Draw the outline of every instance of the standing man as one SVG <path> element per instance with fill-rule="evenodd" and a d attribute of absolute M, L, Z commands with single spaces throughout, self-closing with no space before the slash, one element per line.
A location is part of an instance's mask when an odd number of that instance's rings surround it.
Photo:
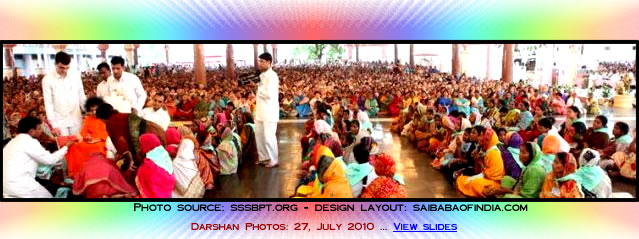
<path fill-rule="evenodd" d="M 123 58 L 119 56 L 116 56 L 111 59 L 112 75 L 108 78 L 106 83 L 110 97 L 105 97 L 105 101 L 111 104 L 118 109 L 121 113 L 132 113 L 137 115 L 143 108 L 147 98 L 147 94 L 143 87 L 139 78 L 135 75 L 124 71 L 124 66 L 125 62 Z M 119 102 L 109 102 L 115 98 L 119 99 L 123 99 L 127 106 L 129 104 L 131 109 L 122 109 L 118 106 L 124 105 Z"/>
<path fill-rule="evenodd" d="M 279 79 L 277 74 L 271 69 L 272 59 L 271 53 L 264 53 L 259 56 L 258 67 L 261 72 L 260 76 L 260 82 L 258 83 L 256 107 L 256 141 L 259 158 L 258 164 L 268 167 L 276 167 L 278 164 L 278 144 L 276 136 L 277 124 L 279 117 Z"/>
<path fill-rule="evenodd" d="M 71 58 L 66 52 L 58 52 L 55 57 L 55 72 L 49 74 L 44 77 L 42 81 L 42 89 L 44 100 L 46 114 L 52 127 L 59 130 L 62 136 L 69 136 L 79 133 L 82 123 L 82 110 L 86 97 L 84 92 L 83 85 L 80 75 L 76 72 L 68 72 Z"/>
<path fill-rule="evenodd" d="M 96 96 L 102 98 L 106 97 L 106 96 L 110 95 L 107 83 L 107 79 L 111 76 L 111 70 L 109 66 L 106 62 L 102 62 L 97 66 L 98 74 L 99 72 L 98 78 L 100 82 L 97 87 L 96 92 Z"/>

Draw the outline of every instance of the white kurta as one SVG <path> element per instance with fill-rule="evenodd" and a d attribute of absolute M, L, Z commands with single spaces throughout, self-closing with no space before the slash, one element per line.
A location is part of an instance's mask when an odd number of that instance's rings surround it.
<path fill-rule="evenodd" d="M 109 93 L 109 97 L 104 97 L 106 102 L 112 104 L 121 105 L 120 101 L 112 103 L 108 99 L 114 99 L 121 98 L 115 96 L 120 96 L 139 112 L 141 112 L 144 107 L 147 98 L 147 94 L 143 87 L 141 82 L 139 78 L 135 75 L 127 72 L 123 72 L 119 80 L 116 80 L 113 75 L 108 78 L 106 84 L 105 88 Z"/>
<path fill-rule="evenodd" d="M 103 98 L 110 95 L 108 86 L 107 85 L 106 81 L 103 81 L 99 83 L 96 89 L 96 96 L 102 98 Z"/>
<path fill-rule="evenodd" d="M 27 134 L 19 134 L 7 144 L 3 150 L 3 197 L 32 198 L 49 198 L 53 197 L 44 187 L 35 180 L 38 165 L 53 165 L 63 159 L 67 152 L 68 147 L 64 147 L 52 154 L 45 150 L 36 139 Z"/>
<path fill-rule="evenodd" d="M 278 144 L 276 136 L 277 127 L 277 123 L 279 119 L 279 79 L 276 73 L 270 68 L 261 74 L 260 75 L 260 82 L 258 85 L 256 105 L 256 132 L 255 132 L 259 161 L 265 161 L 270 160 L 270 164 L 273 165 L 278 163 Z"/>
<path fill-rule="evenodd" d="M 146 120 L 150 121 L 157 124 L 162 127 L 165 131 L 167 130 L 171 120 L 169 115 L 168 112 L 163 109 L 160 109 L 156 111 L 152 108 L 150 107 L 146 107 L 148 108 L 145 108 L 141 111 L 140 116 Z"/>
<path fill-rule="evenodd" d="M 86 99 L 80 75 L 75 72 L 68 72 L 65 78 L 54 72 L 45 76 L 42 81 L 42 89 L 46 114 L 49 121 L 53 128 L 57 128 L 61 130 L 62 134 L 66 136 L 78 133 L 82 124 L 82 108 Z"/>

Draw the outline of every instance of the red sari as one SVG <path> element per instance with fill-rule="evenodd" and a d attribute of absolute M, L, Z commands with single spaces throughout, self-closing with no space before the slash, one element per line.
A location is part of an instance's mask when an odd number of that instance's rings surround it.
<path fill-rule="evenodd" d="M 137 195 L 137 190 L 127 182 L 113 161 L 104 157 L 104 155 L 98 153 L 94 153 L 83 168 L 74 176 L 74 182 L 72 191 L 74 195 L 83 195 L 87 198 L 99 198 L 110 197 L 118 195 L 125 195 L 131 197 Z"/>
<path fill-rule="evenodd" d="M 194 118 L 194 109 L 197 103 L 197 101 L 195 100 L 191 100 L 187 102 L 184 102 L 181 106 L 174 114 L 174 118 L 177 120 L 192 121 Z"/>
<path fill-rule="evenodd" d="M 400 106 L 403 102 L 400 96 L 399 95 L 395 95 L 393 98 L 392 102 L 390 103 L 388 107 L 390 115 L 394 117 L 399 115 L 401 110 Z"/>

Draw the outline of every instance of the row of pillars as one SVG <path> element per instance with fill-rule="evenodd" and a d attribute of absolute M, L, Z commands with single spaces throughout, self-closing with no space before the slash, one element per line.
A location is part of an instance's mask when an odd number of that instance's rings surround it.
<path fill-rule="evenodd" d="M 511 83 L 513 78 L 513 54 L 514 44 L 504 44 L 503 47 L 502 70 L 502 75 L 501 80 L 504 82 Z M 461 44 L 453 44 L 452 49 L 452 68 L 451 73 L 455 76 L 459 76 L 461 72 L 460 45 Z M 490 45 L 487 45 L 486 74 L 486 79 L 490 79 Z M 461 46 L 465 48 L 467 46 Z"/>
<path fill-rule="evenodd" d="M 205 63 L 204 48 L 203 44 L 194 44 L 194 68 L 196 83 L 203 87 L 207 85 Z M 234 65 L 235 67 L 234 57 L 233 44 L 227 44 L 226 51 L 226 68 L 227 78 L 235 79 L 235 72 Z M 259 44 L 253 44 L 254 62 L 254 66 L 257 70 L 258 58 L 258 50 Z M 277 64 L 277 44 L 271 44 L 272 50 L 273 64 Z M 165 46 L 167 62 L 168 64 L 168 45 Z M 263 44 L 264 52 L 268 52 L 267 44 Z"/>

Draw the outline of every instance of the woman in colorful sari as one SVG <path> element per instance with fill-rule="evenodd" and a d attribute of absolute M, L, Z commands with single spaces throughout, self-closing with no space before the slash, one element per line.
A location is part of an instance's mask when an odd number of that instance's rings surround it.
<path fill-rule="evenodd" d="M 221 136 L 221 141 L 217 149 L 217 153 L 220 165 L 221 165 L 220 174 L 223 175 L 229 175 L 237 173 L 238 163 L 238 153 L 236 148 L 233 142 L 233 135 L 231 129 L 227 127 L 223 127 L 223 132 Z"/>
<path fill-rule="evenodd" d="M 67 170 L 68 176 L 72 178 L 77 173 L 82 170 L 86 161 L 90 158 L 93 153 L 98 153 L 106 155 L 106 142 L 109 135 L 107 134 L 106 124 L 95 116 L 98 106 L 104 103 L 102 99 L 93 97 L 95 98 L 89 98 L 85 103 L 85 109 L 87 109 L 86 115 L 83 121 L 80 137 L 82 141 L 72 145 L 69 149 L 66 156 L 67 162 Z"/>
<path fill-rule="evenodd" d="M 214 178 L 217 174 L 219 170 L 219 164 L 217 159 L 217 155 L 215 154 L 215 150 L 211 151 L 205 150 L 201 148 L 196 136 L 193 134 L 192 130 L 184 126 L 177 129 L 183 139 L 191 139 L 194 143 L 194 152 L 196 157 L 195 161 L 199 172 L 200 177 L 206 190 L 209 190 L 213 188 Z"/>
<path fill-rule="evenodd" d="M 575 159 L 570 153 L 562 152 L 557 154 L 552 166 L 552 171 L 546 174 L 545 179 L 540 194 L 540 198 L 583 198 L 583 196 L 578 181 L 571 176 L 576 172 L 577 164 Z"/>
<path fill-rule="evenodd" d="M 499 145 L 499 147 L 504 164 L 506 174 L 516 180 L 520 178 L 522 170 L 526 167 L 519 159 L 520 151 L 520 147 L 524 142 L 520 135 L 515 132 L 510 132 L 506 134 L 505 141 L 505 145 Z M 538 156 L 541 157 L 541 155 Z"/>
<path fill-rule="evenodd" d="M 312 163 L 316 171 L 310 173 L 312 174 L 316 173 L 316 177 L 311 184 L 302 186 L 301 188 L 312 188 L 306 196 L 313 198 L 352 198 L 353 196 L 351 187 L 345 173 L 345 167 L 342 161 L 334 158 L 330 150 L 324 146 L 319 146 Z"/>
<path fill-rule="evenodd" d="M 196 157 L 195 152 L 196 141 L 194 136 L 188 128 L 182 126 L 180 131 L 184 133 L 181 138 L 176 157 L 173 161 L 174 174 L 176 179 L 175 188 L 172 194 L 172 198 L 201 198 L 204 194 L 205 190 L 205 186 L 200 175 L 197 163 L 198 158 Z"/>
<path fill-rule="evenodd" d="M 541 133 L 539 125 L 539 123 L 544 117 L 544 113 L 541 107 L 536 107 L 535 106 L 534 111 L 533 119 L 528 129 L 522 130 L 518 132 L 525 142 L 528 142 L 533 141 L 542 134 Z"/>
<path fill-rule="evenodd" d="M 396 165 L 393 158 L 385 154 L 381 154 L 376 157 L 374 162 L 375 172 L 378 176 L 369 185 L 365 187 L 361 195 L 361 198 L 408 198 L 407 191 L 402 180 L 396 173 Z"/>
<path fill-rule="evenodd" d="M 298 114 L 298 117 L 302 118 L 306 117 L 311 114 L 312 114 L 309 102 L 310 100 L 304 95 L 302 91 L 298 91 L 297 95 L 295 96 L 293 101 L 296 106 L 295 107 Z"/>
<path fill-rule="evenodd" d="M 545 170 L 541 162 L 542 153 L 541 150 L 537 144 L 533 142 L 526 142 L 521 148 L 518 160 L 518 162 L 521 162 L 523 171 L 520 178 L 512 178 L 508 176 L 502 180 L 502 189 L 497 191 L 496 196 L 508 192 L 504 197 L 507 198 L 538 198 L 546 176 Z M 509 181 L 516 181 L 513 189 L 507 183 Z"/>
<path fill-rule="evenodd" d="M 609 173 L 611 171 L 631 180 L 636 180 L 636 137 L 624 151 L 620 151 L 616 153 L 611 156 L 613 162 L 611 164 L 612 167 L 606 167 L 609 169 Z"/>
<path fill-rule="evenodd" d="M 541 147 L 544 154 L 542 157 L 542 163 L 547 173 L 552 170 L 552 165 L 554 161 L 557 154 L 561 152 L 570 152 L 570 147 L 568 143 L 554 131 L 552 131 L 544 138 Z"/>
<path fill-rule="evenodd" d="M 255 135 L 255 126 L 252 115 L 248 112 L 244 112 L 241 117 L 242 119 L 242 126 L 240 134 L 241 141 L 243 150 L 242 157 L 242 163 L 251 163 L 255 162 L 258 158 L 256 142 Z"/>
<path fill-rule="evenodd" d="M 159 139 L 155 134 L 147 133 L 140 136 L 139 140 L 141 151 L 142 153 L 146 154 L 143 164 L 139 168 L 135 179 L 136 185 L 140 193 L 140 197 L 145 198 L 170 198 L 175 187 L 176 180 L 174 175 L 174 171 L 172 161 L 168 153 L 162 145 Z"/>
<path fill-rule="evenodd" d="M 456 111 L 462 112 L 466 115 L 470 115 L 470 101 L 467 100 L 464 96 L 463 92 L 460 91 L 454 101 L 454 105 L 456 106 Z M 453 111 L 455 110 L 450 110 Z"/>
<path fill-rule="evenodd" d="M 171 158 L 175 158 L 177 154 L 181 138 L 179 133 L 176 127 L 169 127 L 166 132 L 166 136 L 167 144 L 166 149 L 169 154 Z"/>
<path fill-rule="evenodd" d="M 559 134 L 569 143 L 575 143 L 581 140 L 581 136 L 585 133 L 586 127 L 585 121 L 581 117 L 581 113 L 576 106 L 571 106 L 567 108 L 566 119 L 562 125 Z"/>
<path fill-rule="evenodd" d="M 604 149 L 600 151 L 602 159 L 607 159 L 602 161 L 602 168 L 606 168 L 606 161 L 610 159 L 612 155 L 618 152 L 625 152 L 631 144 L 633 140 L 632 136 L 629 132 L 629 124 L 620 121 L 615 123 L 613 130 L 613 136 L 608 143 Z"/>
<path fill-rule="evenodd" d="M 369 115 L 369 117 L 376 117 L 380 109 L 377 101 L 373 96 L 372 94 L 369 94 L 366 100 L 365 101 L 365 108 Z"/>
<path fill-rule="evenodd" d="M 402 108 L 401 105 L 403 101 L 402 102 L 402 97 L 398 94 L 397 94 L 392 97 L 392 100 L 388 106 L 388 110 L 391 116 L 394 117 L 400 116 L 399 115 Z"/>
<path fill-rule="evenodd" d="M 103 154 L 96 152 L 87 160 L 85 165 L 79 172 L 75 173 L 72 191 L 74 195 L 82 195 L 87 198 L 125 197 L 128 198 L 134 197 L 138 195 L 136 188 L 130 185 L 112 160 L 106 158 Z"/>
<path fill-rule="evenodd" d="M 185 94 L 182 99 L 182 101 L 178 104 L 177 111 L 174 113 L 173 118 L 175 120 L 181 120 L 188 121 L 193 120 L 195 116 L 194 112 L 195 106 L 198 102 L 198 100 L 193 97 L 188 95 L 189 94 Z"/>
<path fill-rule="evenodd" d="M 348 178 L 354 197 L 359 198 L 364 188 L 372 182 L 377 176 L 372 165 L 369 163 L 370 154 L 368 146 L 364 141 L 354 147 L 353 152 L 356 162 L 348 164 L 346 170 L 346 177 Z"/>
<path fill-rule="evenodd" d="M 551 106 L 554 113 L 558 115 L 562 115 L 566 114 L 566 105 L 564 100 L 559 92 L 556 93 L 552 95 Z"/>
<path fill-rule="evenodd" d="M 463 194 L 468 197 L 486 197 L 485 191 L 487 192 L 500 188 L 500 183 L 505 174 L 504 166 L 500 151 L 497 146 L 499 142 L 497 135 L 492 129 L 485 129 L 481 138 L 482 151 L 486 151 L 485 156 L 476 151 L 474 154 L 474 159 L 478 162 L 481 169 L 481 173 L 470 177 L 469 176 L 461 175 L 456 178 L 457 189 Z"/>
<path fill-rule="evenodd" d="M 612 186 L 610 178 L 604 170 L 599 166 L 600 162 L 600 156 L 598 152 L 592 149 L 584 149 L 579 158 L 579 167 L 575 173 L 576 179 L 581 185 L 586 198 L 609 198 L 612 194 Z"/>
<path fill-rule="evenodd" d="M 598 115 L 593 122 L 592 128 L 588 129 L 584 135 L 583 140 L 583 148 L 590 148 L 596 150 L 603 150 L 608 145 L 609 141 L 610 132 L 607 126 L 608 122 L 608 118 L 602 115 Z"/>
<path fill-rule="evenodd" d="M 316 120 L 314 123 L 314 128 L 316 135 L 315 142 L 326 146 L 330 148 L 333 153 L 335 157 L 340 157 L 344 155 L 340 142 L 339 137 L 337 133 L 333 132 L 331 127 L 326 121 L 322 120 Z"/>

